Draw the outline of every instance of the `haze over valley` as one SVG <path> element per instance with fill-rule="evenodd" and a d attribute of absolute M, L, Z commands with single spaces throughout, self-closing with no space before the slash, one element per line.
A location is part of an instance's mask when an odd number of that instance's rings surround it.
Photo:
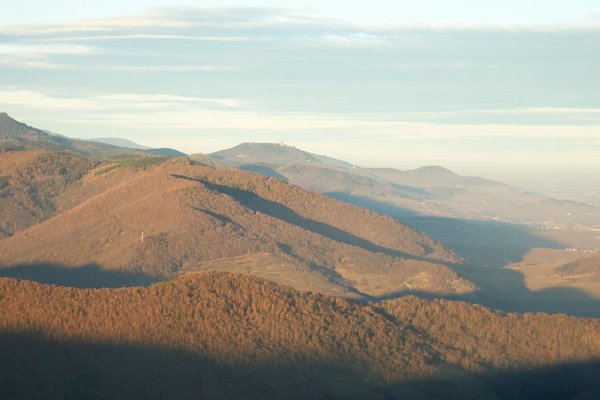
<path fill-rule="evenodd" d="M 495 4 L 452 1 L 346 3 L 190 0 L 180 6 L 153 0 L 84 4 L 66 0 L 43 4 L 26 0 L 8 5 L 0 16 L 0 399 L 401 399 L 584 400 L 600 398 L 600 36 L 600 7 L 585 1 L 511 1 Z"/>
<path fill-rule="evenodd" d="M 320 394 L 350 398 L 378 397 L 383 393 L 404 397 L 518 398 L 531 389 L 552 397 L 557 387 L 541 387 L 547 378 L 561 382 L 568 367 L 572 384 L 566 395 L 597 389 L 595 357 L 600 343 L 598 320 L 530 313 L 527 319 L 471 305 L 477 303 L 505 311 L 546 311 L 598 317 L 600 284 L 598 261 L 535 234 L 539 228 L 452 214 L 465 211 L 444 205 L 457 193 L 466 200 L 497 193 L 514 200 L 562 204 L 485 179 L 461 177 L 441 167 L 427 167 L 414 171 L 367 169 L 279 144 L 247 144 L 211 155 L 182 155 L 171 149 L 154 150 L 128 144 L 128 148 L 52 135 L 1 114 L 2 238 L 0 243 L 3 355 L 9 365 L 25 363 L 24 357 L 39 358 L 28 350 L 45 352 L 34 368 L 6 368 L 4 387 L 23 398 L 49 393 L 43 382 L 52 382 L 57 398 L 67 391 L 102 398 L 128 388 L 128 398 L 148 395 L 228 397 L 276 397 L 294 392 L 302 398 Z M 117 360 L 123 365 L 143 359 L 149 370 L 143 372 L 134 367 L 134 381 L 115 380 L 110 362 Z M 422 199 L 434 200 L 440 217 L 420 215 Z M 570 336 L 561 340 L 558 354 L 552 329 L 568 323 Z M 366 346 L 398 346 L 405 346 L 389 353 L 364 353 Z M 85 315 L 101 306 L 106 330 Z M 88 370 L 76 389 L 61 374 L 78 375 L 81 368 Z M 497 337 L 474 339 L 473 334 L 489 328 L 491 318 Z M 504 382 L 521 379 L 523 391 L 505 391 Z M 539 338 L 534 346 L 516 339 L 516 331 Z M 182 381 L 209 374 L 214 378 L 209 385 Z M 301 333 L 293 342 L 284 339 L 288 328 Z M 147 381 L 149 374 L 161 374 L 160 386 Z M 186 360 L 168 353 L 166 349 L 187 353 Z M 59 373 L 44 372 L 58 363 L 64 366 Z M 25 374 L 34 374 L 35 386 L 26 385 Z M 282 364 L 283 371 L 269 371 L 271 363 Z M 216 324 L 210 318 L 219 318 L 219 333 L 210 333 Z M 44 309 L 36 309 L 39 296 L 44 296 Z M 576 209 L 582 205 L 566 202 L 561 206 Z M 365 369 L 346 369 L 358 361 Z M 577 215 L 563 223 L 578 225 Z M 123 335 L 134 339 L 124 348 Z M 372 344 L 363 343 L 365 328 Z M 247 342 L 243 351 L 229 351 Z M 517 365 L 530 372 L 512 372 Z M 281 373 L 295 375 L 282 382 Z M 340 321 L 319 328 L 323 321 Z M 29 310 L 24 314 L 14 313 L 15 308 Z M 122 326 L 123 321 L 146 321 Z M 270 342 L 268 351 L 257 343 Z M 267 378 L 269 388 L 257 384 Z M 460 345 L 448 338 L 460 336 Z M 317 192 L 305 191 L 291 181 Z M 426 300 L 444 297 L 455 301 Z M 251 373 L 248 365 L 261 365 Z M 317 348 L 310 337 L 319 337 Z"/>

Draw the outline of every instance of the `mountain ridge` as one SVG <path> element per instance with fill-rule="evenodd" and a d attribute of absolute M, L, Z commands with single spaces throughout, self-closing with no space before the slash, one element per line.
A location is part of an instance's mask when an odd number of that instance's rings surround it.
<path fill-rule="evenodd" d="M 0 152 L 4 149 L 9 150 L 30 150 L 41 149 L 57 151 L 69 151 L 74 153 L 75 155 L 96 157 L 100 159 L 122 159 L 130 157 L 135 157 L 151 155 L 176 156 L 185 156 L 185 154 L 176 150 L 168 148 L 158 149 L 150 149 L 128 148 L 91 140 L 87 140 L 68 138 L 62 135 L 54 134 L 35 128 L 14 119 L 6 113 L 0 113 Z"/>
<path fill-rule="evenodd" d="M 104 399 L 107 392 L 138 399 L 147 395 L 175 398 L 335 398 L 396 398 L 429 399 L 434 398 L 514 400 L 556 398 L 568 400 L 600 390 L 597 360 L 600 355 L 600 328 L 597 320 L 542 314 L 504 314 L 459 302 L 427 300 L 411 297 L 374 305 L 361 305 L 335 297 L 303 293 L 258 278 L 213 272 L 180 277 L 145 288 L 102 289 L 78 289 L 0 278 L 0 355 L 11 366 L 0 377 L 0 393 L 27 394 L 32 397 L 78 393 Z M 43 376 L 59 377 L 48 387 L 44 383 Z M 37 362 L 16 362 L 33 356 Z M 131 352 L 131 346 L 147 350 Z M 65 373 L 76 378 L 64 379 Z M 90 345 L 102 346 L 94 351 Z"/>
<path fill-rule="evenodd" d="M 557 200 L 516 188 L 500 182 L 479 177 L 459 175 L 448 169 L 440 166 L 427 166 L 405 171 L 392 168 L 365 168 L 328 157 L 324 158 L 294 147 L 269 143 L 247 143 L 211 154 L 211 156 L 238 168 L 281 179 L 321 193 L 334 192 L 349 202 L 364 206 L 370 202 L 372 210 L 396 217 L 421 215 L 494 221 L 529 225 L 543 228 L 550 224 L 548 215 L 552 215 L 554 224 L 564 227 L 600 222 L 600 218 L 590 220 L 590 215 L 600 214 L 597 208 L 586 204 Z M 346 174 L 343 182 L 334 176 L 336 172 Z M 372 181 L 365 182 L 366 177 Z"/>
<path fill-rule="evenodd" d="M 99 265 L 106 269 L 141 273 L 158 280 L 171 277 L 185 267 L 223 258 L 265 252 L 290 260 L 306 269 L 321 274 L 324 279 L 374 297 L 405 291 L 419 290 L 446 293 L 472 291 L 474 287 L 445 265 L 460 262 L 460 258 L 425 235 L 400 224 L 396 220 L 328 198 L 276 180 L 237 170 L 222 170 L 195 164 L 189 160 L 173 158 L 147 167 L 124 167 L 107 170 L 101 166 L 89 171 L 78 183 L 62 193 L 57 200 L 60 212 L 52 218 L 18 232 L 0 242 L 0 264 L 12 274 L 19 272 L 19 266 L 27 270 L 34 265 L 47 264 L 62 265 L 74 268 L 89 265 Z"/>
<path fill-rule="evenodd" d="M 128 139 L 115 137 L 103 137 L 101 138 L 93 138 L 88 140 L 91 141 L 98 142 L 102 143 L 120 147 L 136 149 L 145 150 L 151 149 L 151 147 L 144 146 L 137 143 Z"/>

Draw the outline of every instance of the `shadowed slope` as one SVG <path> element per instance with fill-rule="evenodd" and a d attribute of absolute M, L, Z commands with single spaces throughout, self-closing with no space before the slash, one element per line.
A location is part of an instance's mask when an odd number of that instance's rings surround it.
<path fill-rule="evenodd" d="M 152 155 L 175 157 L 185 156 L 185 154 L 173 149 L 165 148 L 158 149 L 142 148 L 133 148 L 127 145 L 123 146 L 123 142 L 104 143 L 100 141 L 75 139 L 41 130 L 27 125 L 12 118 L 5 113 L 0 113 L 0 150 L 40 150 L 65 151 L 81 156 L 103 159 L 122 159 Z"/>
<path fill-rule="evenodd" d="M 0 243 L 0 265 L 7 267 L 19 264 L 58 264 L 66 266 L 97 264 L 108 270 L 124 270 L 153 277 L 170 277 L 178 272 L 213 260 L 263 252 L 275 255 L 302 267 L 307 272 L 318 272 L 325 281 L 372 296 L 415 290 L 444 293 L 460 293 L 472 290 L 472 286 L 438 261 L 451 262 L 458 260 L 455 255 L 427 237 L 388 218 L 270 179 L 246 172 L 221 170 L 196 165 L 185 160 L 174 159 L 138 169 L 127 165 L 115 169 L 102 167 L 91 172 L 61 198 L 60 207 L 67 210 L 47 221 L 22 232 Z"/>
<path fill-rule="evenodd" d="M 552 240 L 538 236 L 528 227 L 517 225 L 487 221 L 466 220 L 436 217 L 410 217 L 400 219 L 404 223 L 430 235 L 430 236 L 458 254 L 465 259 L 468 264 L 478 267 L 500 267 L 511 263 L 520 261 L 531 249 L 538 248 L 561 249 L 564 245 Z"/>
<path fill-rule="evenodd" d="M 581 362 L 567 363 L 551 367 L 522 369 L 508 372 L 492 372 L 485 374 L 453 374 L 444 380 L 414 376 L 410 381 L 384 384 L 370 381 L 352 369 L 324 361 L 312 361 L 287 363 L 224 364 L 196 354 L 161 347 L 51 339 L 25 333 L 3 333 L 0 337 L 0 398 L 30 398 L 59 399 L 71 398 L 100 399 L 141 399 L 154 398 L 178 400 L 195 399 L 347 399 L 443 399 L 450 398 L 460 400 L 597 400 L 600 393 L 600 362 Z"/>
<path fill-rule="evenodd" d="M 0 396 L 59 398 L 81 394 L 88 398 L 265 398 L 435 399 L 439 398 L 528 400 L 545 399 L 571 400 L 574 396 L 595 394 L 600 388 L 600 321 L 561 316 L 533 315 L 504 315 L 460 302 L 430 301 L 410 297 L 374 307 L 353 304 L 337 298 L 301 293 L 254 278 L 218 273 L 189 275 L 146 288 L 114 289 L 72 289 L 0 278 Z"/>
<path fill-rule="evenodd" d="M 57 198 L 88 171 L 93 165 L 92 161 L 78 157 L 68 153 L 44 151 L 39 151 L 23 152 L 0 152 L 0 238 L 10 236 L 16 232 L 46 219 L 55 213 L 57 206 Z"/>
<path fill-rule="evenodd" d="M 407 210 L 414 215 L 433 216 L 482 220 L 501 220 L 513 223 L 558 224 L 566 226 L 600 224 L 598 207 L 586 204 L 549 198 L 488 179 L 459 175 L 443 167 L 430 166 L 404 171 L 391 168 L 362 168 L 343 161 L 317 155 L 289 146 L 267 143 L 245 143 L 238 146 L 212 154 L 212 156 L 239 168 L 252 164 L 255 171 L 266 175 L 279 177 L 299 186 L 322 193 L 332 193 L 338 198 L 363 206 L 372 205 L 374 210 L 398 217 L 410 215 Z M 382 208 L 382 204 L 389 205 Z"/>
<path fill-rule="evenodd" d="M 368 381 L 350 368 L 330 364 L 325 361 L 307 361 L 285 364 L 271 363 L 244 365 L 228 365 L 197 354 L 155 346 L 134 345 L 125 343 L 100 343 L 93 341 L 54 340 L 29 334 L 12 333 L 0 335 L 0 398 L 33 399 L 37 398 L 50 399 L 160 399 L 181 400 L 214 399 L 314 399 L 319 398 L 362 399 L 377 398 L 390 391 L 384 387 Z"/>
<path fill-rule="evenodd" d="M 596 279 L 600 278 L 600 255 L 584 258 L 583 258 L 574 262 L 556 268 L 556 272 L 561 276 L 571 279 Z"/>
<path fill-rule="evenodd" d="M 17 265 L 7 268 L 0 268 L 0 277 L 22 279 L 48 284 L 80 288 L 111 288 L 124 287 L 145 286 L 157 281 L 157 279 L 141 274 L 131 273 L 126 271 L 110 270 L 105 270 L 101 266 L 92 264 L 74 267 L 68 267 L 52 264 L 30 264 L 28 265 Z"/>
<path fill-rule="evenodd" d="M 336 227 L 317 221 L 305 218 L 282 204 L 262 198 L 250 191 L 211 183 L 205 181 L 201 181 L 208 189 L 228 195 L 235 199 L 248 209 L 268 215 L 274 218 L 280 219 L 309 231 L 326 237 L 331 240 L 358 247 L 370 252 L 380 253 L 395 257 L 408 258 L 417 258 L 406 253 L 396 250 L 378 246 L 371 242 Z M 175 175 L 175 177 L 183 179 L 190 179 L 184 176 Z"/>

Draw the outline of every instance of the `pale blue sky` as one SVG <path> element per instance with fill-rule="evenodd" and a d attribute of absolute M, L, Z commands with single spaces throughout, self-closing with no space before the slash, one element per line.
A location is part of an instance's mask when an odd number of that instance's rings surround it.
<path fill-rule="evenodd" d="M 358 1 L 336 0 L 310 0 L 298 1 L 282 0 L 220 1 L 210 0 L 183 1 L 182 4 L 204 7 L 245 6 L 260 6 L 289 8 L 310 11 L 345 20 L 378 23 L 439 23 L 454 22 L 476 24 L 533 24 L 588 23 L 597 22 L 600 17 L 600 2 L 593 0 L 506 0 L 502 1 L 490 0 L 382 0 Z M 56 22 L 88 17 L 105 17 L 144 12 L 147 8 L 178 4 L 181 2 L 166 2 L 162 0 L 114 0 L 92 1 L 60 0 L 47 1 L 41 0 L 21 0 L 5 5 L 0 16 L 0 24 Z"/>
<path fill-rule="evenodd" d="M 267 1 L 238 2 L 195 1 L 183 6 L 166 6 L 165 1 L 35 2 L 25 0 L 5 5 L 0 16 L 0 109 L 30 124 L 75 137 L 122 136 L 149 145 L 175 147 L 187 152 L 210 152 L 245 141 L 283 141 L 314 152 L 325 153 L 362 165 L 409 168 L 439 163 L 463 173 L 484 175 L 523 185 L 543 179 L 556 185 L 583 175 L 600 176 L 600 2 L 592 1 L 371 1 L 367 2 Z"/>

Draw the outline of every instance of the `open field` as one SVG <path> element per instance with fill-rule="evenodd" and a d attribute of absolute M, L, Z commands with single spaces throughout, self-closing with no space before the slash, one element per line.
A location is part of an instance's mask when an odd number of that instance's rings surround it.
<path fill-rule="evenodd" d="M 516 263 L 510 266 L 511 269 L 517 270 L 523 273 L 525 278 L 525 284 L 527 288 L 534 292 L 538 292 L 552 288 L 561 287 L 566 287 L 576 289 L 596 299 L 600 299 L 600 279 L 589 276 L 566 276 L 557 271 L 558 268 L 564 265 L 580 259 L 585 256 L 585 253 L 546 249 L 536 249 L 529 252 L 522 262 Z"/>
<path fill-rule="evenodd" d="M 326 277 L 299 264 L 268 253 L 258 253 L 241 256 L 220 259 L 205 263 L 195 267 L 189 267 L 181 271 L 182 274 L 192 274 L 197 272 L 216 271 L 251 275 L 278 283 L 302 291 L 319 293 L 329 295 L 353 298 L 362 298 L 362 296 L 350 291 L 346 288 L 330 281 Z"/>

